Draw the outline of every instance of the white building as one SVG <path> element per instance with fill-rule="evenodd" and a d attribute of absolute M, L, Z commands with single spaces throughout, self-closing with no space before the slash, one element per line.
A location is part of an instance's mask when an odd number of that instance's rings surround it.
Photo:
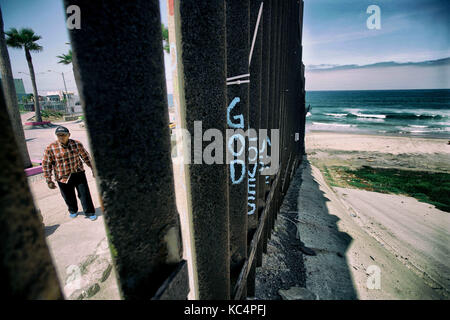
<path fill-rule="evenodd" d="M 80 113 L 82 112 L 82 108 L 80 102 L 79 96 L 75 95 L 74 92 L 67 92 L 67 93 L 61 90 L 59 91 L 47 91 L 46 95 L 48 101 L 63 101 L 66 95 L 67 95 L 68 99 L 67 101 L 68 113 Z"/>

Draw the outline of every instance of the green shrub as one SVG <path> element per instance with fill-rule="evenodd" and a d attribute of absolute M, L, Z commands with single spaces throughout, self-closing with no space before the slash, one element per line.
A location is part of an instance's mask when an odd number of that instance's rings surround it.
<path fill-rule="evenodd" d="M 357 178 L 357 180 L 348 183 L 356 187 L 367 189 L 367 187 L 376 192 L 388 192 L 398 194 L 403 194 L 414 197 L 420 201 L 426 202 L 434 205 L 439 209 L 450 213 L 450 174 L 437 172 L 429 172 L 406 170 L 394 169 L 374 168 L 365 166 L 356 170 L 352 170 L 344 167 L 343 170 L 346 174 Z M 362 188 L 361 182 L 367 186 Z"/>
<path fill-rule="evenodd" d="M 57 118 L 61 118 L 63 117 L 63 113 L 58 111 L 46 110 L 41 110 L 41 117 L 44 118 L 48 118 L 52 117 Z"/>

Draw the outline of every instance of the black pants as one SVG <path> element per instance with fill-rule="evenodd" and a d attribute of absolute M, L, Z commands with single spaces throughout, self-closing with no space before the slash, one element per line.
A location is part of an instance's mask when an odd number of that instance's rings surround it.
<path fill-rule="evenodd" d="M 69 180 L 66 184 L 58 182 L 61 194 L 65 201 L 68 207 L 70 213 L 78 213 L 78 207 L 77 200 L 75 194 L 75 189 L 77 190 L 78 198 L 80 199 L 84 212 L 86 216 L 90 216 L 94 214 L 95 210 L 91 197 L 86 177 L 84 172 L 79 172 L 75 173 L 72 173 Z"/>

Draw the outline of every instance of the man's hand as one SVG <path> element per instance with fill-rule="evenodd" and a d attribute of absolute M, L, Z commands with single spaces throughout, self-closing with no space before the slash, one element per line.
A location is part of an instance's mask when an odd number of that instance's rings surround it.
<path fill-rule="evenodd" d="M 48 183 L 48 187 L 51 189 L 56 189 L 56 186 L 54 182 L 53 181 L 49 181 Z"/>

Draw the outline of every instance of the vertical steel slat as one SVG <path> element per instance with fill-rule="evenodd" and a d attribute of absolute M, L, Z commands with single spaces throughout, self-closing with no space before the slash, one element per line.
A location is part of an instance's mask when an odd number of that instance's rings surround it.
<path fill-rule="evenodd" d="M 261 91 L 261 129 L 269 129 L 269 122 L 268 115 L 270 108 L 269 102 L 270 84 L 270 69 L 271 27 L 271 6 L 272 0 L 264 0 L 263 23 L 263 33 L 262 56 L 262 68 Z M 259 210 L 262 211 L 266 204 L 265 202 L 266 182 L 266 176 L 261 174 L 259 182 L 259 194 L 258 194 L 260 206 Z M 263 231 L 263 235 L 260 240 L 260 248 L 257 255 L 257 266 L 262 266 L 262 253 L 266 252 L 267 244 L 267 227 L 265 223 Z M 263 141 L 260 137 L 259 142 L 259 148 L 261 151 Z"/>
<path fill-rule="evenodd" d="M 121 294 L 124 299 L 150 299 L 181 262 L 182 250 L 179 218 L 175 201 L 166 90 L 159 2 L 141 0 L 125 2 L 119 0 L 101 1 L 79 0 L 65 0 L 65 6 L 78 5 L 82 13 L 82 28 L 69 31 L 74 57 L 74 67 L 79 71 L 81 78 L 80 98 L 85 113 L 89 139 L 97 173 L 97 182 L 104 206 L 105 220 L 113 260 L 118 273 Z"/>
<path fill-rule="evenodd" d="M 40 219 L 33 200 L 23 168 L 24 163 L 16 141 L 10 119 L 8 114 L 2 88 L 0 84 L 0 126 L 2 130 L 0 137 L 0 143 L 2 150 L 0 154 L 0 281 L 1 294 L 9 299 L 27 299 L 50 300 L 63 298 L 55 268 L 45 240 L 44 226 Z"/>
<path fill-rule="evenodd" d="M 242 150 L 244 162 L 244 173 L 242 179 L 237 183 L 230 178 L 227 181 L 228 185 L 229 203 L 230 243 L 230 266 L 231 288 L 234 287 L 247 256 L 248 194 L 248 175 L 247 173 L 250 169 L 248 161 L 248 140 L 244 135 L 245 146 L 242 146 L 238 139 L 235 139 L 233 145 L 233 151 L 237 153 Z M 226 5 L 227 73 L 227 78 L 245 75 L 249 74 L 249 60 L 251 27 L 249 23 L 249 12 L 250 5 L 249 0 L 238 1 L 232 0 L 227 0 Z M 227 103 L 228 107 L 237 97 L 239 101 L 233 108 L 227 116 L 227 121 L 235 116 L 243 116 L 242 130 L 244 131 L 251 127 L 251 121 L 253 120 L 249 115 L 249 107 L 251 111 L 249 96 L 249 84 L 248 82 L 229 84 L 227 87 Z M 236 180 L 241 174 L 241 164 L 233 165 Z M 242 77 L 241 81 L 248 80 L 248 77 Z M 232 124 L 241 125 L 234 120 Z M 235 129 L 228 125 L 227 129 Z M 226 147 L 229 148 L 228 141 Z M 229 170 L 233 168 L 229 165 Z M 227 81 L 232 82 L 237 80 Z"/>
<path fill-rule="evenodd" d="M 227 127 L 226 113 L 227 107 L 226 70 L 226 25 L 225 0 L 182 0 L 180 4 L 180 17 L 182 61 L 184 72 L 183 76 L 186 111 L 186 128 L 193 136 L 194 130 L 194 122 L 201 121 L 203 132 L 211 128 L 215 128 L 224 133 Z M 197 271 L 198 280 L 199 300 L 230 299 L 230 257 L 229 246 L 228 181 L 229 177 L 226 163 L 209 165 L 202 162 L 202 152 L 204 145 L 202 141 L 192 142 L 191 163 L 188 168 L 188 174 L 190 182 L 188 200 L 192 208 L 192 229 L 195 254 L 195 267 Z M 195 158 L 200 158 L 201 164 L 195 164 Z M 222 146 L 226 146 L 225 140 Z"/>

